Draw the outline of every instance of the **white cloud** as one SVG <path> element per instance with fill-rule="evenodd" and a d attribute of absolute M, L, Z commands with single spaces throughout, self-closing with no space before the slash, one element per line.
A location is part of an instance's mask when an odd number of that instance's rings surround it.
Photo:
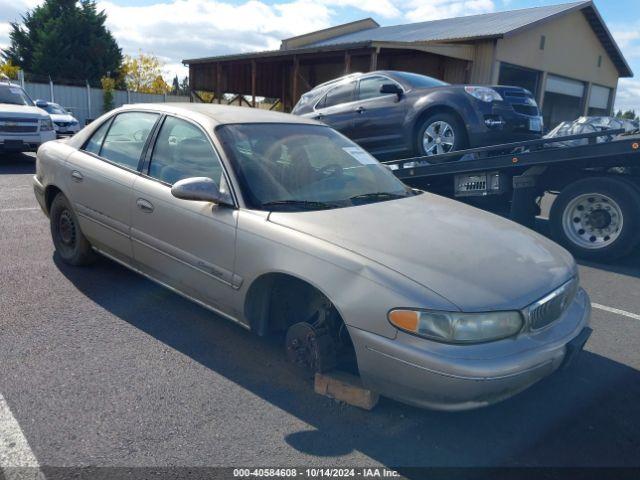
<path fill-rule="evenodd" d="M 357 9 L 367 13 L 376 15 L 385 18 L 395 18 L 401 16 L 402 14 L 401 10 L 390 0 L 319 0 L 322 4 L 331 6 L 342 7 L 348 7 Z"/>
<path fill-rule="evenodd" d="M 640 80 L 636 79 L 624 79 L 620 79 L 615 102 L 615 109 L 616 111 L 620 109 L 625 110 L 634 110 L 640 115 Z"/>
<path fill-rule="evenodd" d="M 405 15 L 408 20 L 413 22 L 433 20 L 486 13 L 495 11 L 495 3 L 491 0 L 411 0 L 405 4 L 408 10 Z"/>

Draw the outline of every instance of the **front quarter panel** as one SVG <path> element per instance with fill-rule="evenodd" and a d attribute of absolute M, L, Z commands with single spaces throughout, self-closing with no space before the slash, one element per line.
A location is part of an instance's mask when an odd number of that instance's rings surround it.
<path fill-rule="evenodd" d="M 264 212 L 240 211 L 238 226 L 236 273 L 243 279 L 240 301 L 244 301 L 251 284 L 263 275 L 270 273 L 285 273 L 305 281 L 324 293 L 336 307 L 347 325 L 394 339 L 398 331 L 388 323 L 386 316 L 390 308 L 413 305 L 429 308 L 451 310 L 457 308 L 442 297 L 407 278 L 357 254 L 311 236 L 270 222 Z"/>
<path fill-rule="evenodd" d="M 36 158 L 36 178 L 45 190 L 49 187 L 56 187 L 69 197 L 69 190 L 68 185 L 70 181 L 66 160 L 75 150 L 72 146 L 60 141 L 52 141 L 42 145 L 38 150 Z"/>

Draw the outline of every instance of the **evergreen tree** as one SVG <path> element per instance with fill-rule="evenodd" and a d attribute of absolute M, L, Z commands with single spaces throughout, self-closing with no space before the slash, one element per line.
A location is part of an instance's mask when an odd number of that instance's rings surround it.
<path fill-rule="evenodd" d="M 30 73 L 50 77 L 55 80 L 63 79 L 86 80 L 98 85 L 102 77 L 120 69 L 122 61 L 122 53 L 113 36 L 105 26 L 106 16 L 104 11 L 97 12 L 95 0 L 45 0 L 45 2 L 24 14 L 21 23 L 11 23 L 10 46 L 1 53 L 4 59 Z"/>

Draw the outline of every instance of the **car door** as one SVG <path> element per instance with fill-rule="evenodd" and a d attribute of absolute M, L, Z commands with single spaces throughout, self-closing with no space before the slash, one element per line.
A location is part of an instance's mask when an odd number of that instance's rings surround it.
<path fill-rule="evenodd" d="M 140 112 L 125 112 L 111 118 L 98 128 L 83 147 L 67 158 L 66 168 L 69 176 L 68 193 L 84 234 L 95 247 L 112 256 L 128 263 L 132 257 L 132 250 L 130 238 L 130 198 L 132 194 L 132 187 L 141 157 L 153 128 L 160 117 L 158 113 Z"/>
<path fill-rule="evenodd" d="M 404 149 L 404 121 L 406 113 L 406 102 L 396 94 L 381 94 L 380 89 L 383 84 L 397 83 L 387 77 L 379 75 L 365 77 L 359 80 L 356 96 L 356 100 L 350 107 L 357 113 L 354 119 L 353 132 L 351 138 L 365 149 L 374 154 L 389 153 Z"/>
<path fill-rule="evenodd" d="M 339 131 L 349 138 L 353 132 L 353 123 L 357 114 L 352 107 L 355 97 L 356 81 L 350 81 L 338 85 L 330 89 L 316 104 L 313 113 L 308 116 L 326 124 Z"/>
<path fill-rule="evenodd" d="M 226 310 L 229 305 L 233 290 L 239 288 L 241 282 L 234 274 L 237 210 L 233 207 L 214 204 L 209 202 L 181 200 L 172 196 L 170 187 L 181 179 L 193 177 L 209 177 L 216 182 L 221 192 L 227 192 L 229 203 L 233 203 L 229 190 L 226 173 L 209 137 L 199 125 L 177 117 L 167 116 L 158 131 L 154 146 L 149 155 L 149 164 L 140 177 L 135 180 L 131 199 L 132 217 L 132 240 L 134 257 L 140 269 L 151 276 L 180 291 L 215 308 Z"/>

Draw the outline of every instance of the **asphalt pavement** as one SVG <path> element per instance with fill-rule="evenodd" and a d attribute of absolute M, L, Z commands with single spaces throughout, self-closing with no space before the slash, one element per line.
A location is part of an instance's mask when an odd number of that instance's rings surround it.
<path fill-rule="evenodd" d="M 46 473 L 46 467 L 229 466 L 373 466 L 640 467 L 640 252 L 611 265 L 580 264 L 581 281 L 595 305 L 592 320 L 594 332 L 584 351 L 568 369 L 560 371 L 510 400 L 476 411 L 446 413 L 416 409 L 384 398 L 371 413 L 314 394 L 310 380 L 301 377 L 286 363 L 282 348 L 273 341 L 261 339 L 106 259 L 87 269 L 67 266 L 54 254 L 47 218 L 38 208 L 30 186 L 35 164 L 31 155 L 0 157 L 0 430 L 25 439 L 35 460 Z M 10 448 L 20 448 L 20 440 L 6 441 Z"/>

